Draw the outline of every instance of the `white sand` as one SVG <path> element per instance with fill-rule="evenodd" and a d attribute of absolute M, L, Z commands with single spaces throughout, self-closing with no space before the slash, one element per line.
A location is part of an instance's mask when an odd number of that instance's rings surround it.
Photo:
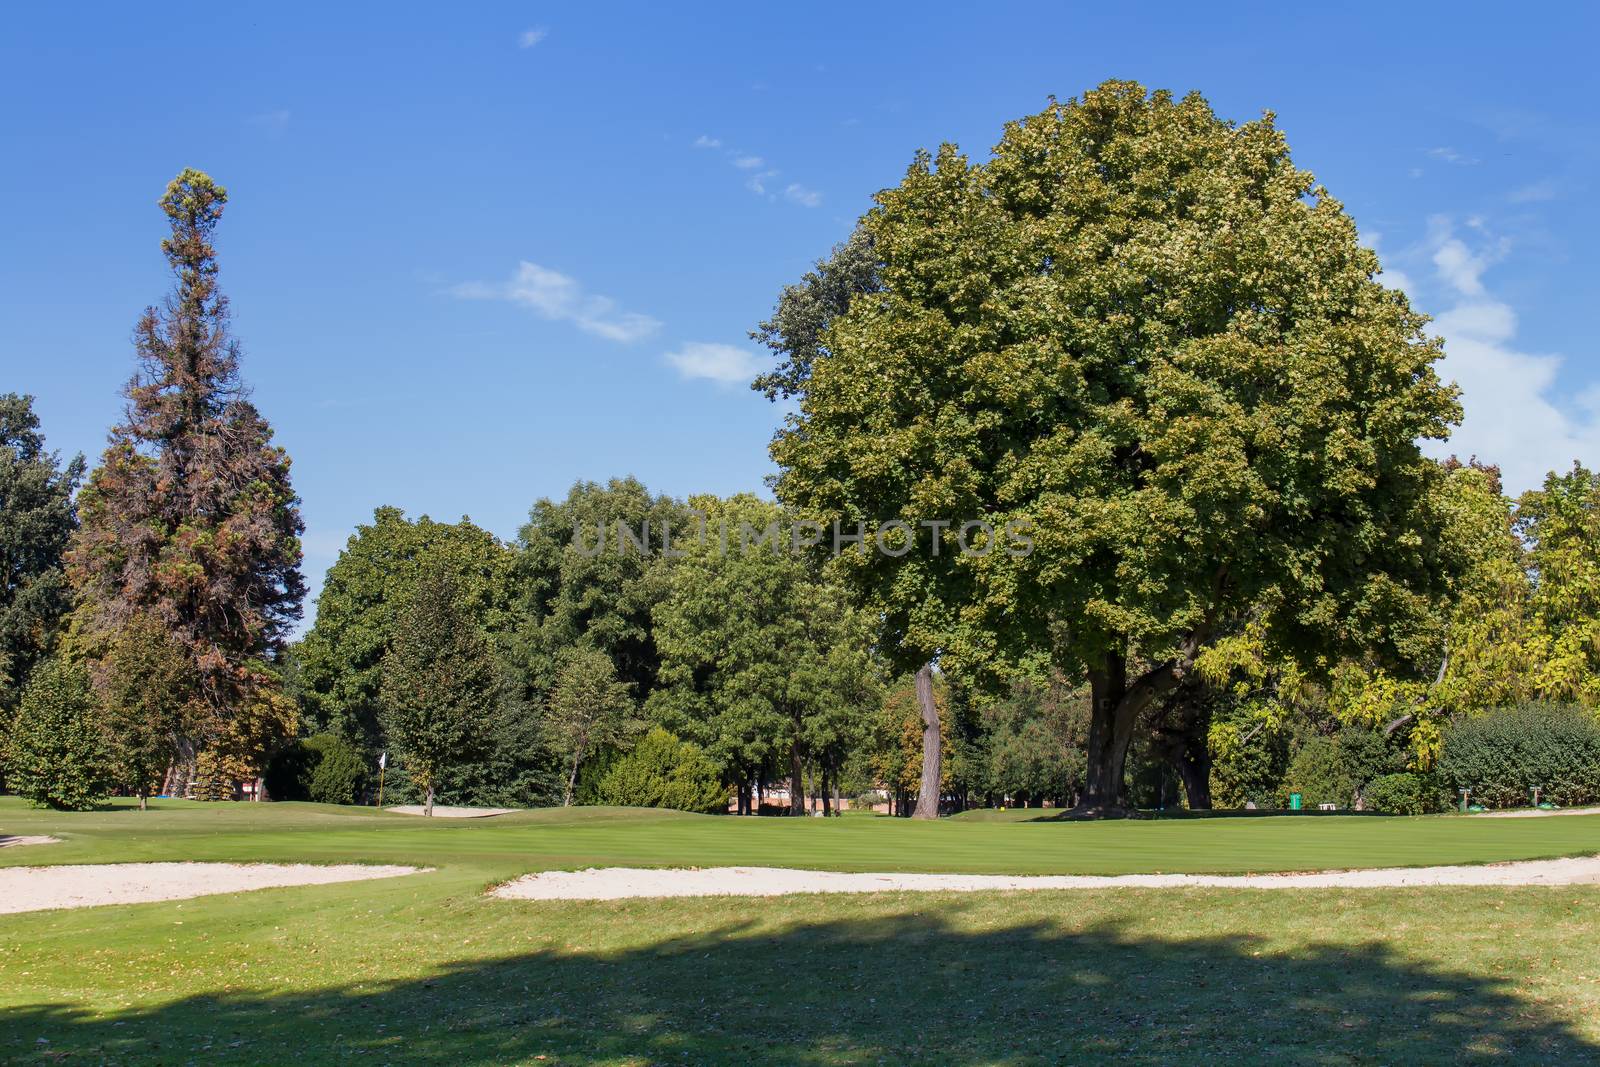
<path fill-rule="evenodd" d="M 496 888 L 493 894 L 504 898 L 546 900 L 566 899 L 599 900 L 647 897 L 711 896 L 768 896 L 804 893 L 857 893 L 899 891 L 979 892 L 1016 890 L 1207 887 L 1269 889 L 1378 888 L 1417 886 L 1504 886 L 1600 884 L 1600 856 L 1473 866 L 1447 866 L 1231 876 L 1220 875 L 1148 874 L 1116 876 L 1013 876 L 903 873 L 845 873 L 758 867 L 672 869 L 597 868 L 573 872 L 554 871 L 531 874 Z"/>
<path fill-rule="evenodd" d="M 1600 807 L 1581 807 L 1551 810 L 1529 809 L 1518 809 L 1502 811 L 1493 811 L 1474 813 L 1469 817 L 1486 818 L 1521 818 L 1600 814 Z"/>
<path fill-rule="evenodd" d="M 0 835 L 0 848 L 42 844 L 59 843 L 59 839 L 49 835 L 23 836 L 8 836 Z"/>
<path fill-rule="evenodd" d="M 186 862 L 157 862 L 0 868 L 0 914 L 52 909 L 172 900 L 264 889 L 384 878 L 419 872 L 425 868 L 380 865 L 246 864 Z"/>
<path fill-rule="evenodd" d="M 441 818 L 479 818 L 512 813 L 518 809 L 480 807 L 467 807 L 435 805 L 432 817 Z M 421 805 L 386 806 L 383 811 L 420 816 L 425 814 L 425 807 Z"/>

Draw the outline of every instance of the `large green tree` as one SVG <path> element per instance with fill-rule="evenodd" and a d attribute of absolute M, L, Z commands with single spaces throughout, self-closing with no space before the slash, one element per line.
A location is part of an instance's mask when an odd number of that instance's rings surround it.
<path fill-rule="evenodd" d="M 611 658 L 621 680 L 642 700 L 654 686 L 660 661 L 651 626 L 651 610 L 664 593 L 667 558 L 662 544 L 675 545 L 690 530 L 691 522 L 680 501 L 651 493 L 637 480 L 628 476 L 605 483 L 578 482 L 563 501 L 537 500 L 519 534 L 517 570 L 518 652 L 523 668 L 528 699 L 539 700 L 547 693 L 568 650 L 578 645 L 598 649 Z"/>
<path fill-rule="evenodd" d="M 300 573 L 302 524 L 285 451 L 272 443 L 272 429 L 251 402 L 239 374 L 240 347 L 229 331 L 228 301 L 217 286 L 218 263 L 211 240 L 227 199 L 225 190 L 200 171 L 185 170 L 170 184 L 159 203 L 172 229 L 161 245 L 177 284 L 162 308 L 148 308 L 134 330 L 138 366 L 126 388 L 126 418 L 110 432 L 110 443 L 79 499 L 80 523 L 69 554 L 69 574 L 81 601 L 81 629 L 91 654 L 99 655 L 108 639 L 140 613 L 160 621 L 194 662 L 194 706 L 204 709 L 181 746 L 190 765 L 196 749 L 213 748 L 217 760 L 254 762 L 256 753 L 226 751 L 236 738 L 255 749 L 261 725 L 277 721 L 270 692 L 279 684 L 273 666 L 289 628 L 300 615 L 304 586 Z"/>
<path fill-rule="evenodd" d="M 513 551 L 465 517 L 458 523 L 437 523 L 426 516 L 410 521 L 398 507 L 378 507 L 370 524 L 360 524 L 328 572 L 318 601 L 316 622 L 294 650 L 296 691 L 314 728 L 340 734 L 374 755 L 385 743 L 379 727 L 383 660 L 395 638 L 399 618 L 425 568 L 442 567 L 451 574 L 462 606 L 491 638 L 507 634 L 513 626 L 511 614 Z"/>
<path fill-rule="evenodd" d="M 71 605 L 62 559 L 75 525 L 73 495 L 84 472 L 84 460 L 80 455 L 63 464 L 58 454 L 47 451 L 31 397 L 12 394 L 0 395 L 0 727 L 15 704 L 33 664 L 53 649 L 62 618 Z"/>
<path fill-rule="evenodd" d="M 86 668 L 81 664 L 57 657 L 42 662 L 31 676 L 21 700 L 17 716 L 4 742 L 3 755 L 9 789 L 36 804 L 62 810 L 87 810 L 109 791 L 112 782 L 103 726 L 99 720 Z"/>
<path fill-rule="evenodd" d="M 484 746 L 484 727 L 500 700 L 501 675 L 489 642 L 465 604 L 462 587 L 447 567 L 438 562 L 424 568 L 399 616 L 395 633 L 383 660 L 380 721 L 386 737 L 397 750 L 413 784 L 424 794 L 425 815 L 432 815 L 436 791 L 449 770 L 478 756 Z"/>
<path fill-rule="evenodd" d="M 824 778 L 835 781 L 847 755 L 864 730 L 869 709 L 877 704 L 867 629 L 838 584 L 825 578 L 812 555 L 794 552 L 790 517 L 778 506 L 745 494 L 722 500 L 710 496 L 690 498 L 690 506 L 704 519 L 700 533 L 686 540 L 668 581 L 668 593 L 655 609 L 655 640 L 661 654 L 660 684 L 648 703 L 650 713 L 675 733 L 700 745 L 721 767 L 727 783 L 738 787 L 740 811 L 749 811 L 751 780 L 773 761 L 783 765 L 790 780 L 791 811 L 803 813 L 805 767 L 815 761 Z"/>
<path fill-rule="evenodd" d="M 565 762 L 567 772 L 562 795 L 562 806 L 572 805 L 580 772 L 586 761 L 605 749 L 621 744 L 637 725 L 636 708 L 629 684 L 618 680 L 615 668 L 609 657 L 598 649 L 579 646 L 570 649 L 564 657 L 548 699 L 544 721 L 546 733 Z"/>
<path fill-rule="evenodd" d="M 822 522 L 906 523 L 917 535 L 916 552 L 847 552 L 848 572 L 882 615 L 890 645 L 973 678 L 1042 652 L 1068 677 L 1086 677 L 1093 692 L 1083 809 L 1103 812 L 1124 806 L 1124 767 L 1137 720 L 1148 706 L 1182 681 L 1228 621 L 1250 615 L 1272 648 L 1302 659 L 1402 642 L 1431 600 L 1425 502 L 1439 469 L 1420 455 L 1417 439 L 1445 437 L 1460 409 L 1433 369 L 1441 351 L 1401 292 L 1386 288 L 1343 206 L 1295 165 L 1271 116 L 1240 125 L 1219 119 L 1197 93 L 1180 99 L 1127 82 L 1114 82 L 1008 125 L 990 160 L 973 164 L 951 145 L 917 157 L 900 186 L 884 191 L 860 225 L 870 238 L 882 291 L 858 293 L 829 325 L 793 415 L 772 443 L 779 497 Z"/>
<path fill-rule="evenodd" d="M 1530 608 L 1540 640 L 1541 666 L 1535 681 L 1537 696 L 1550 700 L 1578 700 L 1591 707 L 1600 704 L 1600 474 L 1576 462 L 1567 473 L 1550 473 L 1541 488 L 1522 494 L 1516 513 L 1516 527 L 1528 546 L 1528 567 L 1533 579 Z"/>
<path fill-rule="evenodd" d="M 111 640 L 106 654 L 93 672 L 111 759 L 119 783 L 138 797 L 143 811 L 148 797 L 162 785 L 164 775 L 178 754 L 177 741 L 191 730 L 191 717 L 197 713 L 191 699 L 197 690 L 193 660 L 159 620 L 143 613 L 133 616 Z"/>

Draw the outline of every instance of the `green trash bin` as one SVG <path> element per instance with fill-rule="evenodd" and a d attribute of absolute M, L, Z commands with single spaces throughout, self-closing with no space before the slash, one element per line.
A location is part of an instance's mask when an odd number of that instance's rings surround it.
<path fill-rule="evenodd" d="M 1290 793 L 1289 800 L 1289 806 L 1291 811 L 1298 811 L 1302 809 L 1302 804 L 1303 798 L 1301 793 Z"/>

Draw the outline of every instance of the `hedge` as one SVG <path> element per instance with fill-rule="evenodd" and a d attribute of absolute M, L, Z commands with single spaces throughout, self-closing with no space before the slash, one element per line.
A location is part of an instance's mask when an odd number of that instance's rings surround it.
<path fill-rule="evenodd" d="M 1564 806 L 1600 803 L 1600 721 L 1591 710 L 1569 705 L 1527 704 L 1458 720 L 1445 731 L 1437 773 L 1453 793 L 1469 788 L 1472 801 L 1488 807 L 1527 806 L 1533 786 L 1540 788 L 1540 800 Z"/>

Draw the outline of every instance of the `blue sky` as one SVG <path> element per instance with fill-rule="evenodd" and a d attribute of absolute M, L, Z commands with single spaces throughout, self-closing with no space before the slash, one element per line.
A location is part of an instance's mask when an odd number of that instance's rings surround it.
<path fill-rule="evenodd" d="M 916 149 L 951 141 L 982 157 L 1007 121 L 1114 76 L 1207 96 L 1222 115 L 1243 121 L 1275 110 L 1297 156 L 1352 212 L 1395 280 L 1437 321 L 1469 415 L 1451 449 L 1502 462 L 1513 490 L 1577 458 L 1600 463 L 1600 367 L 1591 320 L 1600 276 L 1593 184 L 1597 161 L 1595 14 L 1468 5 L 1242 6 L 1220 15 L 1208 5 L 902 5 L 566 6 L 536 3 L 350 6 L 274 4 L 208 7 L 201 22 L 109 5 L 18 5 L 0 30 L 0 389 L 33 393 L 53 447 L 98 456 L 131 363 L 130 328 L 166 288 L 157 196 L 182 166 L 204 168 L 231 190 L 219 248 L 254 397 L 291 453 L 308 529 L 306 571 L 314 589 L 354 525 L 383 503 L 448 521 L 464 515 L 509 538 L 536 497 L 562 494 L 575 479 L 631 474 L 670 494 L 761 489 L 776 409 L 737 382 L 759 353 L 745 336 L 784 285 L 847 233 L 875 190 L 896 182 Z"/>

